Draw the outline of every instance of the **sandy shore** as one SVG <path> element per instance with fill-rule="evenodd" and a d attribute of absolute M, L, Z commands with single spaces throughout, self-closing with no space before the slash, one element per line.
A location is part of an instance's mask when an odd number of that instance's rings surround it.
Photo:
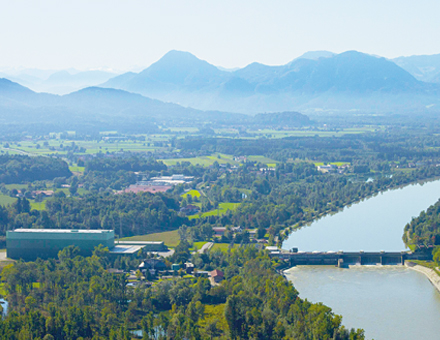
<path fill-rule="evenodd" d="M 440 277 L 435 271 L 431 269 L 414 263 L 409 261 L 410 262 L 405 262 L 405 265 L 409 268 L 424 274 L 426 276 L 427 276 L 430 281 L 436 289 L 440 292 Z"/>

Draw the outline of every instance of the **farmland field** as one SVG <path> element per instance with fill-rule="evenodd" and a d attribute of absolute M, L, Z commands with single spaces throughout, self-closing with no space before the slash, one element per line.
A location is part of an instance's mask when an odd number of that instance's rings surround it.
<path fill-rule="evenodd" d="M 181 195 L 181 196 L 185 198 L 189 195 L 191 195 L 193 197 L 200 197 L 201 195 L 199 191 L 197 190 L 191 190 L 187 192 Z"/>
<path fill-rule="evenodd" d="M 0 205 L 8 205 L 13 203 L 17 200 L 16 198 L 4 195 L 0 195 Z"/>
<path fill-rule="evenodd" d="M 140 235 L 121 239 L 123 241 L 163 241 L 167 246 L 172 247 L 176 247 L 179 243 L 179 237 L 178 232 L 179 231 L 175 230 L 174 231 L 170 231 L 158 233 L 144 235 Z"/>
<path fill-rule="evenodd" d="M 214 243 L 213 247 L 209 250 L 211 251 L 218 250 L 224 251 L 222 252 L 227 252 L 230 246 L 230 244 L 226 243 Z M 241 245 L 237 244 L 234 244 L 232 248 L 232 249 L 237 248 Z"/>
<path fill-rule="evenodd" d="M 228 210 L 235 211 L 241 203 L 220 203 L 218 209 L 212 210 L 201 214 L 201 216 L 197 215 L 190 216 L 187 218 L 191 219 L 189 220 L 201 217 L 215 216 L 217 215 L 219 216 L 225 214 Z"/>

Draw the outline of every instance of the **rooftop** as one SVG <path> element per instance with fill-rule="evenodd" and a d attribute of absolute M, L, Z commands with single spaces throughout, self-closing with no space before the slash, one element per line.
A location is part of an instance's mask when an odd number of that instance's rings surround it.
<path fill-rule="evenodd" d="M 163 245 L 164 243 L 164 241 L 119 241 L 118 239 L 117 244 L 124 245 Z"/>
<path fill-rule="evenodd" d="M 129 246 L 117 245 L 108 252 L 111 254 L 134 254 L 136 253 L 144 247 L 142 246 Z"/>
<path fill-rule="evenodd" d="M 114 231 L 112 230 L 106 230 L 86 229 L 30 229 L 21 228 L 13 230 L 13 232 L 28 233 L 110 233 Z"/>
<path fill-rule="evenodd" d="M 223 277 L 224 275 L 225 274 L 221 271 L 217 269 L 216 269 L 212 271 L 211 272 L 211 277 L 215 277 L 218 276 Z"/>

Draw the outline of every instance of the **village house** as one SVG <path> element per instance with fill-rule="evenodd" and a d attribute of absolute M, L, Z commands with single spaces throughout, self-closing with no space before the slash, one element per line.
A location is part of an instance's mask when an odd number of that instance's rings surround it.
<path fill-rule="evenodd" d="M 225 233 L 227 229 L 226 227 L 214 227 L 212 228 L 214 232 L 214 236 L 223 236 Z"/>
<path fill-rule="evenodd" d="M 219 283 L 224 280 L 224 273 L 221 271 L 217 269 L 211 271 L 210 275 L 213 281 L 218 284 Z"/>
<path fill-rule="evenodd" d="M 139 266 L 139 270 L 141 270 L 143 272 L 147 270 L 148 269 L 162 270 L 166 270 L 166 265 L 162 260 L 156 259 L 150 259 L 143 261 Z"/>
<path fill-rule="evenodd" d="M 186 206 L 181 208 L 180 211 L 186 215 L 193 215 L 199 213 L 200 209 L 200 208 L 194 205 L 188 205 Z"/>

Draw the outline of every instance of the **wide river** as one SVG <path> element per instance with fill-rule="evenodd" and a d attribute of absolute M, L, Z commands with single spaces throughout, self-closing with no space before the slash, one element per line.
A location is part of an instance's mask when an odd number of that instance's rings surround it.
<path fill-rule="evenodd" d="M 368 339 L 382 340 L 403 339 L 440 339 L 440 295 L 424 275 L 402 266 L 353 266 L 348 269 L 341 269 L 331 266 L 298 266 L 287 271 L 286 276 L 292 281 L 302 297 L 314 302 L 321 302 L 332 308 L 334 312 L 343 316 L 343 324 L 348 328 L 363 328 Z M 351 206 L 336 214 L 325 217 L 291 234 L 283 245 L 284 250 L 296 247 L 303 251 L 325 250 L 330 251 L 357 251 L 361 250 L 370 251 L 380 250 L 397 251 L 405 249 L 402 239 L 403 229 L 406 223 L 440 199 L 440 180 L 437 180 L 385 192 Z"/>

